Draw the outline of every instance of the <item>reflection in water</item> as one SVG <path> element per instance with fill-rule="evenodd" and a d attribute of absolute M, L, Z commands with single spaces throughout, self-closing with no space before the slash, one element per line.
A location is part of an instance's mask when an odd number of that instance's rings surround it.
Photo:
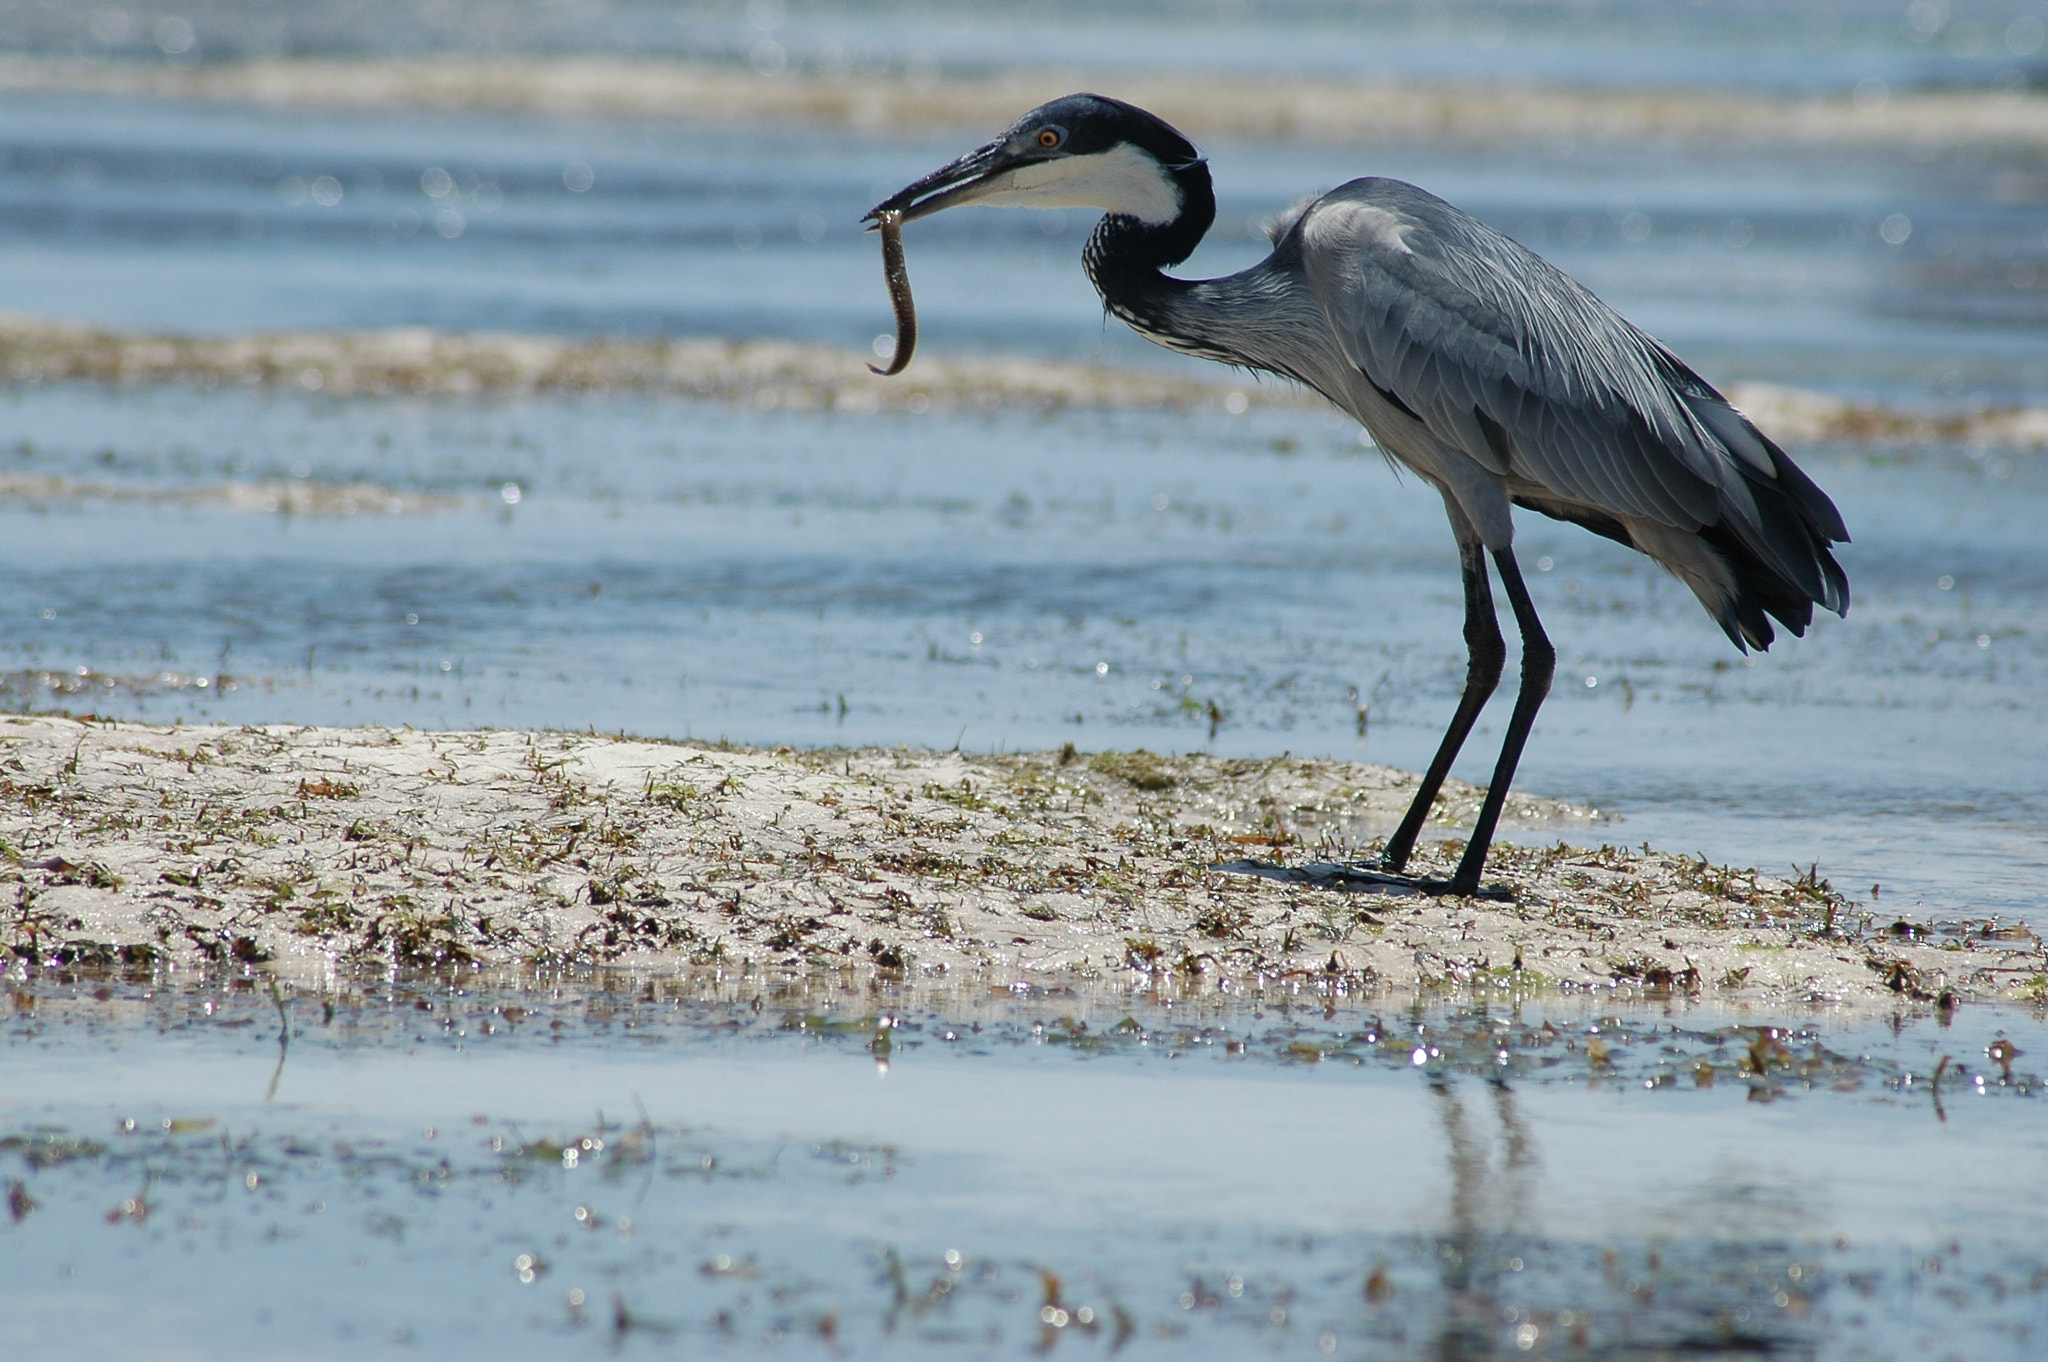
<path fill-rule="evenodd" d="M 1316 1015 L 1222 997 L 1037 994 L 954 981 L 935 994 L 710 974 L 693 984 L 625 976 L 499 989 L 482 980 L 333 979 L 329 993 L 290 1000 L 289 1060 L 277 1079 L 279 1000 L 242 972 L 214 984 L 11 976 L 0 1002 L 0 1183 L 0 1308 L 20 1356 L 278 1356 L 359 1356 L 364 1342 L 408 1338 L 451 1362 L 666 1345 L 691 1357 L 916 1358 L 1060 1356 L 1136 1362 L 1330 1355 L 1386 1362 L 1740 1355 L 2023 1357 L 2048 1320 L 2038 1164 L 1998 1156 L 2035 1138 L 2038 1078 L 1986 1071 L 1985 1099 L 1954 1094 L 1947 1126 L 1892 1078 L 1954 1056 L 2048 1051 L 2036 1019 L 1972 1008 L 1948 1028 L 1830 1024 L 1849 1068 L 1782 1076 L 1781 1101 L 1747 1102 L 1743 1085 L 1657 1082 L 1714 1043 L 1653 1007 L 1592 1018 L 1584 1004 L 1514 1011 L 1530 1042 L 1457 1005 L 1417 1012 L 1430 1037 L 1421 1075 L 1410 1048 L 1338 1006 Z M 1407 1173 L 1334 1188 L 1302 1170 L 1348 1166 L 1364 1145 Z M 1796 1147 L 1827 1150 L 1826 1196 L 1815 1195 Z M 876 1082 L 876 1008 L 892 1018 L 888 1081 Z M 1597 1024 L 1611 1062 L 1588 1067 L 1587 1024 Z"/>
<path fill-rule="evenodd" d="M 1622 1235 L 1605 1245 L 1559 1241 L 1538 1233 L 1533 1203 L 1546 1179 L 1538 1145 L 1510 1084 L 1501 1078 L 1462 1079 L 1435 1072 L 1428 1082 L 1449 1172 L 1448 1225 L 1424 1247 L 1436 1264 L 1438 1290 L 1432 1333 L 1418 1356 L 1448 1362 L 1558 1351 L 1585 1357 L 1755 1355 L 1814 1356 L 1826 1337 L 1812 1328 L 1824 1275 L 1811 1247 L 1802 1244 L 1816 1229 L 1795 1195 L 1723 1160 L 1693 1195 L 1676 1201 L 1678 1235 L 1630 1245 Z M 1392 1293 L 1381 1274 L 1368 1281 L 1367 1300 L 1377 1306 Z"/>
<path fill-rule="evenodd" d="M 1450 1362 L 1497 1356 L 1500 1340 L 1499 1282 L 1507 1264 L 1524 1262 L 1508 1253 L 1509 1240 L 1528 1231 L 1532 1188 L 1542 1169 L 1535 1140 L 1517 1110 L 1514 1090 L 1504 1081 L 1487 1081 L 1485 1087 L 1496 1125 L 1491 1138 L 1476 1131 L 1457 1084 L 1439 1073 L 1429 1083 L 1443 1133 L 1451 1184 L 1449 1228 L 1436 1245 L 1444 1294 L 1444 1307 L 1430 1356 Z"/>

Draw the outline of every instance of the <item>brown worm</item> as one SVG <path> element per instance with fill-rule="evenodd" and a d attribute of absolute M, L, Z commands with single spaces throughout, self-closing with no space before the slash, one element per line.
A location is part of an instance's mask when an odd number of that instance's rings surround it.
<path fill-rule="evenodd" d="M 909 364 L 916 345 L 917 333 L 916 317 L 901 240 L 902 214 L 890 209 L 877 214 L 877 221 L 881 236 L 885 274 L 894 310 L 897 334 L 895 350 L 886 368 L 870 364 L 869 369 L 878 375 L 891 376 L 901 373 Z"/>

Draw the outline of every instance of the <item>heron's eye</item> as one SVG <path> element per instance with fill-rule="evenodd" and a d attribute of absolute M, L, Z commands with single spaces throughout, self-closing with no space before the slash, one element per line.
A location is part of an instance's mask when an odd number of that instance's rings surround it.
<path fill-rule="evenodd" d="M 1057 129 L 1048 127 L 1039 131 L 1036 140 L 1041 147 L 1047 149 L 1053 149 L 1058 147 L 1063 139 L 1062 133 Z"/>

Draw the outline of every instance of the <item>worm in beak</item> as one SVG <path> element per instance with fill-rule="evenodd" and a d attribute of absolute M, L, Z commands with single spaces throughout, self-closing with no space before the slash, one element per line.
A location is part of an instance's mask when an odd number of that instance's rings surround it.
<path fill-rule="evenodd" d="M 885 275 L 894 311 L 897 332 L 895 348 L 887 368 L 869 364 L 870 371 L 883 376 L 893 376 L 901 373 L 911 361 L 917 338 L 917 321 L 901 239 L 903 213 L 899 210 L 883 209 L 874 214 L 881 237 Z"/>

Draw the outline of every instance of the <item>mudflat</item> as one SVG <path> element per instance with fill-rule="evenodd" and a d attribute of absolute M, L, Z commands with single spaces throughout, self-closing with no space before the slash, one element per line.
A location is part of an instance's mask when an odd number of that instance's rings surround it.
<path fill-rule="evenodd" d="M 557 732 L 162 726 L 28 715 L 0 719 L 0 895 L 9 901 L 0 946 L 19 960 L 89 964 L 260 963 L 287 975 L 352 963 L 725 965 L 1034 980 L 1155 975 L 1366 994 L 1440 987 L 1675 992 L 1744 1002 L 1851 1004 L 2036 997 L 2048 986 L 2041 939 L 2024 924 L 1985 920 L 1904 923 L 1812 876 L 1790 880 L 1637 845 L 1597 811 L 1516 793 L 1489 868 L 1499 898 L 1430 897 L 1356 876 L 1409 800 L 1416 777 L 1389 767 L 1284 756 L 1261 760 L 1073 750 L 983 756 L 916 749 L 763 749 Z M 1481 791 L 1453 781 L 1433 815 L 1447 839 L 1423 844 L 1412 870 L 1447 875 Z"/>

